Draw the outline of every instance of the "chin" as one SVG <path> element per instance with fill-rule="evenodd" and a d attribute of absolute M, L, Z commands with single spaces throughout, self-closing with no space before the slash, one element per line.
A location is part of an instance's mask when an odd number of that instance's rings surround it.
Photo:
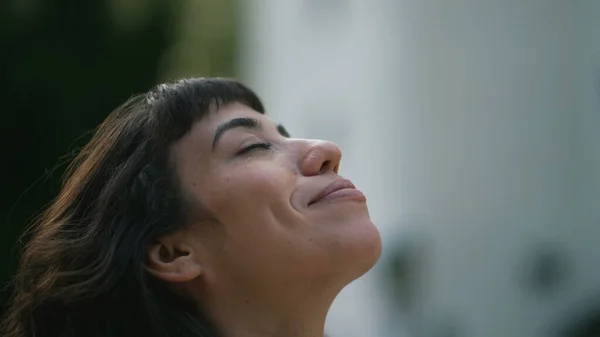
<path fill-rule="evenodd" d="M 347 257 L 346 261 L 344 261 L 348 268 L 348 272 L 350 273 L 350 282 L 366 273 L 376 264 L 380 257 L 382 252 L 382 242 L 380 234 L 376 226 L 370 221 L 370 220 L 362 223 L 353 229 L 353 238 L 352 243 L 348 246 Z"/>
<path fill-rule="evenodd" d="M 382 251 L 382 242 L 380 234 L 376 226 L 369 220 L 368 230 L 364 235 L 362 239 L 363 243 L 363 252 L 362 257 L 364 258 L 364 262 L 367 268 L 363 273 L 371 269 L 376 263 L 379 259 L 381 255 Z"/>

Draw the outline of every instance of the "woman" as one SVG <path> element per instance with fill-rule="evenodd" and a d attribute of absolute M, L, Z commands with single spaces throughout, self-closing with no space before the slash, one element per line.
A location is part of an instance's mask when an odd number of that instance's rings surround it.
<path fill-rule="evenodd" d="M 32 238 L 25 248 L 15 282 L 14 300 L 3 325 L 3 337 L 98 336 L 219 336 L 223 337 L 282 336 L 323 336 L 325 317 L 333 300 L 343 287 L 370 269 L 381 254 L 381 237 L 369 217 L 364 195 L 337 174 L 341 155 L 340 149 L 331 142 L 289 138 L 287 132 L 264 115 L 264 108 L 255 94 L 240 83 L 223 79 L 191 79 L 158 86 L 146 94 L 134 97 L 113 112 L 100 127 L 73 163 L 61 193 L 32 229 Z"/>

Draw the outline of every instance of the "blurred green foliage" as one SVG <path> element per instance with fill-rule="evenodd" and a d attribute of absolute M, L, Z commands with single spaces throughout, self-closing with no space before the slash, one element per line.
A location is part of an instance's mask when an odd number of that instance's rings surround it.
<path fill-rule="evenodd" d="M 146 91 L 157 83 L 182 77 L 201 76 L 234 76 L 235 40 L 235 4 L 233 0 L 173 0 L 169 1 L 151 0 L 72 0 L 54 1 L 32 0 L 7 0 L 0 3 L 0 63 L 2 80 L 0 120 L 0 144 L 2 151 L 0 206 L 0 284 L 6 284 L 15 268 L 21 245 L 17 241 L 27 224 L 58 192 L 64 170 L 77 151 L 89 138 L 92 131 L 114 108 L 134 94 Z M 5 304 L 9 292 L 5 289 L 0 295 L 0 303 Z"/>

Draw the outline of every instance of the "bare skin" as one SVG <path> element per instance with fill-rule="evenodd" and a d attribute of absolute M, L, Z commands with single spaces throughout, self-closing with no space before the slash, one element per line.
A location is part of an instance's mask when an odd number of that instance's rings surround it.
<path fill-rule="evenodd" d="M 190 132 L 174 145 L 172 152 L 181 186 L 189 202 L 196 206 L 191 226 L 163 238 L 148 251 L 150 273 L 169 283 L 176 292 L 198 303 L 198 308 L 211 319 L 224 337 L 322 337 L 327 313 L 335 297 L 346 285 L 366 272 L 375 264 L 381 253 L 381 238 L 369 216 L 365 196 L 337 174 L 342 153 L 334 143 L 324 141 L 288 138 L 283 135 L 271 119 L 237 102 L 221 108 L 195 124 Z"/>

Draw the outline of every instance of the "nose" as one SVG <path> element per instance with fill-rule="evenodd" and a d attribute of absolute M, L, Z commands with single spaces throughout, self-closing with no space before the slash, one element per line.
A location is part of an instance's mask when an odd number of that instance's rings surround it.
<path fill-rule="evenodd" d="M 342 155 L 341 150 L 335 143 L 329 141 L 317 140 L 310 140 L 305 152 L 303 156 L 301 156 L 300 169 L 301 173 L 306 176 L 312 176 L 332 172 L 337 174 Z"/>

